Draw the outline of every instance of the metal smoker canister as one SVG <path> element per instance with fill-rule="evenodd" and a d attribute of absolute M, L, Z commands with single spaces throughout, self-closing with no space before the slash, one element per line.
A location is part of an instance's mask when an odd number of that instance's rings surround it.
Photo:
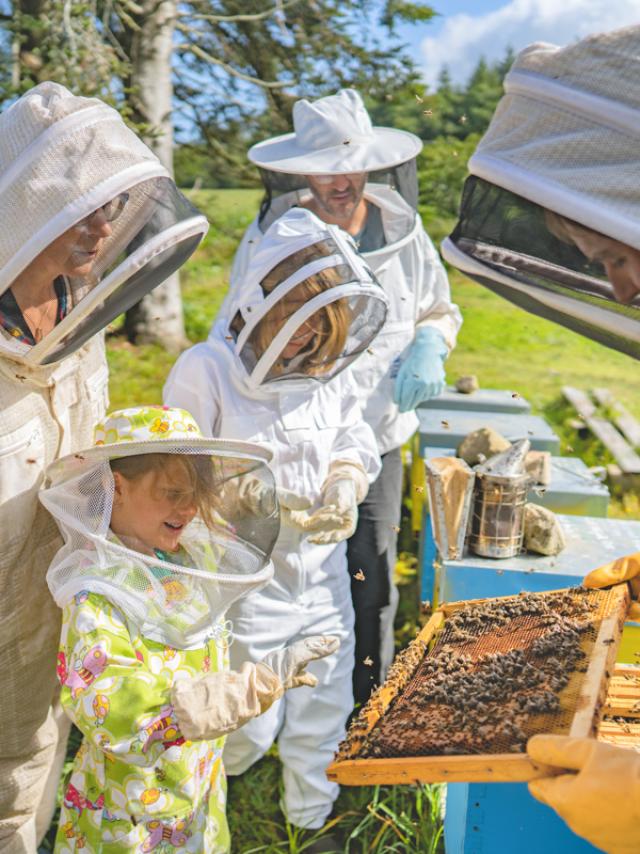
<path fill-rule="evenodd" d="M 518 555 L 522 550 L 524 531 L 524 511 L 530 479 L 524 468 L 525 457 L 531 447 L 527 439 L 514 443 L 511 448 L 493 457 L 482 465 L 477 467 L 468 542 L 470 550 L 482 556 L 492 558 L 506 558 Z"/>

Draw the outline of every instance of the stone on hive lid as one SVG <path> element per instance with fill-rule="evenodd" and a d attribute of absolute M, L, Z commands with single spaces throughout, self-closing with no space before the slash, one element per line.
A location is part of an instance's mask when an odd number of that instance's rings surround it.
<path fill-rule="evenodd" d="M 511 447 L 511 443 L 496 431 L 489 427 L 485 427 L 473 431 L 464 438 L 457 449 L 457 456 L 463 459 L 468 465 L 473 466 Z"/>
<path fill-rule="evenodd" d="M 566 547 L 566 539 L 561 525 L 555 514 L 547 508 L 528 502 L 525 506 L 524 523 L 524 545 L 527 550 L 548 556 L 558 554 Z"/>
<path fill-rule="evenodd" d="M 477 376 L 473 375 L 466 375 L 458 378 L 455 383 L 455 387 L 458 392 L 465 394 L 471 394 L 480 388 Z"/>

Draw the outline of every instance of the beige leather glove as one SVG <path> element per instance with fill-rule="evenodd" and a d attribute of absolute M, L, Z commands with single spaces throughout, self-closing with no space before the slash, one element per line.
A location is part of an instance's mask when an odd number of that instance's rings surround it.
<path fill-rule="evenodd" d="M 275 491 L 256 477 L 247 476 L 242 479 L 237 490 L 237 499 L 243 507 L 253 513 L 264 516 L 269 516 L 276 510 L 274 498 L 277 496 L 282 523 L 298 527 L 295 521 L 291 519 L 292 511 L 299 512 L 308 510 L 313 503 L 308 498 L 298 495 L 290 490 L 278 487 Z"/>
<path fill-rule="evenodd" d="M 300 529 L 309 534 L 309 542 L 317 544 L 328 544 L 337 543 L 352 536 L 356 528 L 358 516 L 358 504 L 365 498 L 369 485 L 365 471 L 359 464 L 349 461 L 334 461 L 330 467 L 329 474 L 322 485 L 322 506 L 313 513 L 296 513 L 292 514 Z"/>
<path fill-rule="evenodd" d="M 177 680 L 172 689 L 172 703 L 182 734 L 189 740 L 213 740 L 236 730 L 249 720 L 265 712 L 284 692 L 284 685 L 271 668 L 261 663 L 255 664 L 246 662 L 239 671 L 224 671 L 207 674 L 196 679 Z"/>
<path fill-rule="evenodd" d="M 594 739 L 552 735 L 536 735 L 529 740 L 527 748 L 529 755 L 534 761 L 567 769 L 576 773 L 534 780 L 529 783 L 529 790 L 534 797 L 553 808 L 566 822 L 574 832 L 609 854 L 638 854 L 640 850 L 640 755 L 632 750 L 598 742 Z"/>
<path fill-rule="evenodd" d="M 587 575 L 583 581 L 583 585 L 588 588 L 600 588 L 629 581 L 633 594 L 637 599 L 640 595 L 640 551 L 632 554 L 619 558 L 594 570 Z M 628 615 L 629 620 L 640 620 L 640 605 L 636 602 L 631 605 Z"/>
<path fill-rule="evenodd" d="M 314 687 L 317 683 L 317 679 L 313 674 L 306 672 L 306 667 L 311 661 L 323 658 L 335 652 L 340 647 L 340 641 L 338 637 L 318 635 L 295 642 L 288 646 L 268 654 L 262 659 L 262 663 L 272 669 L 286 690 L 304 685 Z"/>

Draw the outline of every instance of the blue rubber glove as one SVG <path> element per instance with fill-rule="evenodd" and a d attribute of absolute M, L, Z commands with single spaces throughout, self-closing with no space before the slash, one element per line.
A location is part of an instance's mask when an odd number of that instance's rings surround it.
<path fill-rule="evenodd" d="M 445 382 L 444 360 L 448 357 L 448 350 L 444 337 L 436 328 L 427 326 L 418 328 L 413 342 L 396 378 L 394 390 L 394 402 L 398 405 L 401 412 L 406 412 L 414 409 L 421 403 L 440 394 L 444 390 Z"/>

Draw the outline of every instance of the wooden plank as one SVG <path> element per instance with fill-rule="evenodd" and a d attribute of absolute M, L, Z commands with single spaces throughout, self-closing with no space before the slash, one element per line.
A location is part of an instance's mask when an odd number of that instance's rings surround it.
<path fill-rule="evenodd" d="M 613 421 L 617 427 L 633 448 L 640 447 L 640 423 L 629 411 L 626 407 L 617 401 L 609 390 L 604 388 L 597 388 L 592 391 L 594 397 L 601 406 L 609 407 L 613 415 Z"/>
<path fill-rule="evenodd" d="M 616 596 L 616 601 L 609 615 L 602 620 L 596 640 L 590 656 L 589 663 L 580 691 L 580 695 L 570 730 L 569 735 L 575 737 L 590 737 L 595 735 L 607 694 L 608 682 L 614 671 L 617 652 L 630 600 L 628 584 L 620 584 L 612 589 L 612 595 Z"/>
<path fill-rule="evenodd" d="M 562 386 L 562 393 L 565 398 L 574 408 L 579 415 L 585 422 L 589 418 L 596 415 L 596 408 L 588 395 L 579 389 L 568 386 Z"/>
<path fill-rule="evenodd" d="M 524 782 L 538 778 L 565 773 L 562 769 L 533 762 L 526 754 L 486 754 L 481 755 L 418 757 L 383 759 L 354 759 L 332 764 L 326 772 L 329 779 L 344 785 L 404 784 L 446 782 Z"/>
<path fill-rule="evenodd" d="M 565 385 L 561 391 L 566 400 L 574 407 L 591 431 L 611 453 L 622 471 L 626 474 L 640 474 L 640 458 L 626 440 L 608 420 L 596 415 L 596 409 L 589 396 L 580 390 Z"/>

